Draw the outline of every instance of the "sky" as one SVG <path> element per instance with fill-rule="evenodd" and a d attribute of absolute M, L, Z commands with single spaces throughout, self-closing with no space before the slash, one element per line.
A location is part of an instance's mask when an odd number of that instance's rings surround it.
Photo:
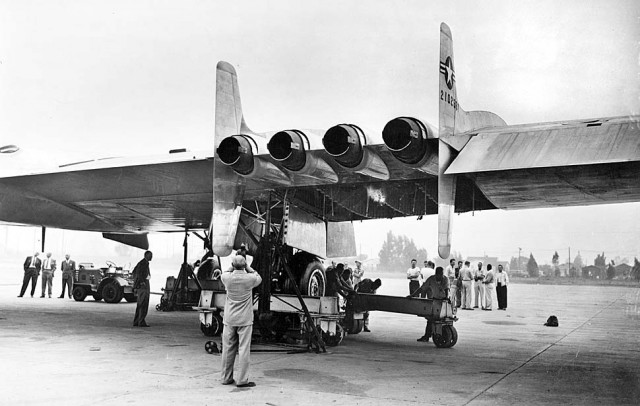
<path fill-rule="evenodd" d="M 23 150 L 41 154 L 37 164 L 69 162 L 85 158 L 155 154 L 182 147 L 192 150 L 213 149 L 215 66 L 220 59 L 232 63 L 237 69 L 245 117 L 250 127 L 258 132 L 294 128 L 326 129 L 338 123 L 354 123 L 379 134 L 387 121 L 398 116 L 414 116 L 437 126 L 439 26 L 443 20 L 452 28 L 458 97 L 464 110 L 490 110 L 511 124 L 640 114 L 640 4 L 636 1 L 462 1 L 440 2 L 414 1 L 134 1 L 0 1 L 0 145 L 17 144 Z M 519 247 L 548 263 L 554 251 L 571 249 L 590 261 L 603 249 L 611 257 L 640 255 L 640 203 L 589 207 L 516 211 L 491 211 L 455 216 L 453 250 L 468 255 L 516 256 Z M 369 256 L 376 256 L 387 230 L 408 235 L 432 254 L 436 254 L 436 217 L 430 216 L 418 221 L 414 218 L 356 223 L 358 246 Z"/>

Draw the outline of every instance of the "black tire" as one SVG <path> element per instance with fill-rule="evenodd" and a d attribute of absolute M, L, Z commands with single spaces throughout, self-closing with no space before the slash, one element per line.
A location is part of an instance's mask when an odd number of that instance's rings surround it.
<path fill-rule="evenodd" d="M 124 294 L 124 297 L 127 302 L 132 303 L 137 302 L 137 296 L 133 293 L 127 293 L 129 294 Z"/>
<path fill-rule="evenodd" d="M 353 322 L 352 326 L 347 330 L 349 334 L 357 334 L 361 332 L 363 330 L 364 326 L 364 320 L 362 319 L 354 319 Z"/>
<path fill-rule="evenodd" d="M 84 301 L 87 295 L 87 292 L 85 288 L 81 286 L 75 286 L 72 292 L 72 295 L 75 301 Z"/>
<path fill-rule="evenodd" d="M 206 325 L 202 322 L 200 326 L 202 333 L 206 336 L 211 337 L 219 335 L 223 329 L 223 324 L 222 317 L 218 313 L 214 313 L 212 318 L 212 322 L 210 325 Z"/>
<path fill-rule="evenodd" d="M 115 281 L 110 281 L 103 286 L 102 291 L 102 296 L 105 302 L 110 303 L 118 303 L 122 300 L 123 294 L 122 290 L 119 284 Z"/>
<path fill-rule="evenodd" d="M 101 294 L 96 292 L 92 295 L 95 301 L 101 301 L 102 299 L 102 298 Z"/>
<path fill-rule="evenodd" d="M 442 334 L 433 334 L 433 341 L 437 348 L 447 348 L 451 347 L 450 343 L 452 342 L 452 330 L 448 328 L 450 326 L 443 326 L 442 330 Z"/>
<path fill-rule="evenodd" d="M 447 325 L 442 327 L 444 328 L 442 329 L 446 328 L 451 331 L 450 332 L 450 336 L 451 338 L 447 346 L 447 348 L 451 348 L 452 347 L 456 344 L 458 339 L 458 335 L 457 331 L 454 326 L 451 326 Z"/>
<path fill-rule="evenodd" d="M 324 266 L 318 261 L 313 261 L 308 264 L 300 280 L 300 289 L 302 295 L 318 297 L 324 296 L 326 287 L 326 276 L 324 270 Z"/>

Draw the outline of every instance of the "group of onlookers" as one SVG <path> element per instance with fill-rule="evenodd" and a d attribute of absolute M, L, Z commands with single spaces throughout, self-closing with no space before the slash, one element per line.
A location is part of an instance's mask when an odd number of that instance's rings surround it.
<path fill-rule="evenodd" d="M 472 268 L 470 261 L 456 261 L 452 258 L 443 275 L 448 278 L 449 298 L 453 305 L 464 310 L 472 310 L 476 308 L 491 311 L 493 307 L 493 292 L 495 287 L 498 304 L 498 310 L 507 310 L 507 286 L 509 282 L 508 276 L 502 265 L 498 265 L 498 269 L 495 273 L 492 265 L 488 264 L 485 271 L 482 261 L 477 263 L 477 268 Z M 409 295 L 426 297 L 426 288 L 423 287 L 429 277 L 436 274 L 435 265 L 432 261 L 424 261 L 424 268 L 418 268 L 416 259 L 412 259 L 411 266 L 407 271 L 407 279 L 409 279 Z"/>
<path fill-rule="evenodd" d="M 52 298 L 52 286 L 57 266 L 56 260 L 52 256 L 50 252 L 46 253 L 46 259 L 40 260 L 38 251 L 33 255 L 27 257 L 23 265 L 24 272 L 23 281 L 20 293 L 18 297 L 23 297 L 27 289 L 29 282 L 31 282 L 31 297 L 35 296 L 34 295 L 38 278 L 42 272 L 41 285 L 42 289 L 40 298 L 45 298 L 45 294 L 48 290 L 48 297 Z M 59 298 L 64 298 L 65 288 L 68 288 L 68 297 L 71 298 L 72 294 L 74 273 L 76 269 L 75 261 L 71 260 L 69 254 L 65 254 L 65 260 L 61 262 L 62 278 L 62 291 Z"/>

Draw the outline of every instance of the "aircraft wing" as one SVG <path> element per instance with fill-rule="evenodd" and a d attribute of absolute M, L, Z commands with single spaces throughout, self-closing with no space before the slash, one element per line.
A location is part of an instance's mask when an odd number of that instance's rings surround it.
<path fill-rule="evenodd" d="M 160 157 L 107 159 L 63 166 L 52 172 L 0 178 L 0 221 L 46 226 L 56 228 L 114 233 L 142 233 L 150 231 L 177 231 L 185 228 L 200 229 L 208 227 L 211 216 L 211 200 L 213 161 L 208 155 L 184 152 Z"/>
<path fill-rule="evenodd" d="M 444 173 L 451 175 L 462 175 L 473 180 L 486 198 L 499 208 L 514 209 L 599 204 L 610 202 L 630 202 L 640 200 L 640 116 L 588 120 L 501 127 L 475 132 Z"/>

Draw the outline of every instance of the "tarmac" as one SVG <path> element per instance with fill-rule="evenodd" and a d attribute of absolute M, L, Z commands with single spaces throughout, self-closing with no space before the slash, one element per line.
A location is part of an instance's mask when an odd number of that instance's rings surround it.
<path fill-rule="evenodd" d="M 431 343 L 415 342 L 424 332 L 425 320 L 416 316 L 371 312 L 371 333 L 350 334 L 338 347 L 328 347 L 326 353 L 289 354 L 276 352 L 254 352 L 251 356 L 251 378 L 258 386 L 251 388 L 224 386 L 219 383 L 220 357 L 206 353 L 203 345 L 210 339 L 201 334 L 197 312 L 158 312 L 154 308 L 160 297 L 152 295 L 147 328 L 131 327 L 136 304 L 123 302 L 119 304 L 54 298 L 59 294 L 59 281 L 54 281 L 54 297 L 41 299 L 39 283 L 34 297 L 17 298 L 21 281 L 0 279 L 0 405 L 211 405 L 224 403 L 242 405 L 506 405 L 523 404 L 640 405 L 640 288 L 510 284 L 508 294 L 509 305 L 506 311 L 490 311 L 458 311 L 459 321 L 454 323 L 460 338 L 452 349 L 438 349 Z M 407 295 L 408 285 L 405 279 L 384 279 L 380 294 Z M 556 328 L 543 326 L 549 315 L 557 315 L 560 325 Z"/>

